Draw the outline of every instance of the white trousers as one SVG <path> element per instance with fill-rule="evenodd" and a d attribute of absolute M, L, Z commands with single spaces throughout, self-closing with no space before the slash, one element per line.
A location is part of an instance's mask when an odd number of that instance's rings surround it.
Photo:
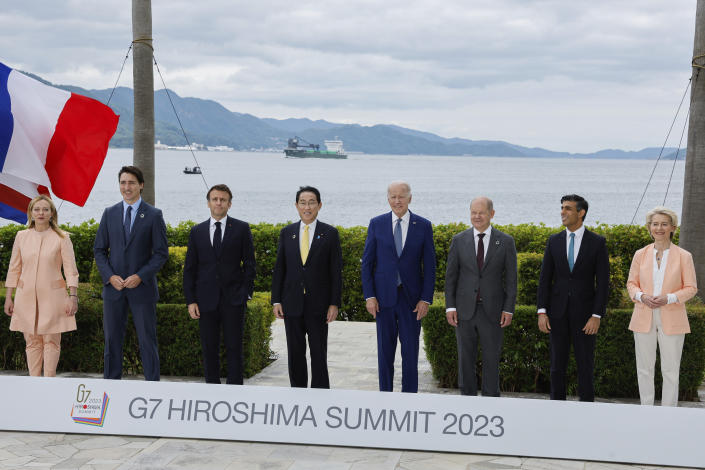
<path fill-rule="evenodd" d="M 655 397 L 654 380 L 657 343 L 660 351 L 661 369 L 663 380 L 661 406 L 677 406 L 678 402 L 680 361 L 684 342 L 685 334 L 667 335 L 663 332 L 660 309 L 654 309 L 650 333 L 634 333 L 637 374 L 641 405 L 653 405 Z"/>

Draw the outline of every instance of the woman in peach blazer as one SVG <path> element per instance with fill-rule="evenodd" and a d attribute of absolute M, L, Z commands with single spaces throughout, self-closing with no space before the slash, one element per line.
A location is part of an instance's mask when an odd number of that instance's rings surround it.
<path fill-rule="evenodd" d="M 76 330 L 75 314 L 78 306 L 77 293 L 78 275 L 73 248 L 69 237 L 57 226 L 57 213 L 53 202 L 47 196 L 39 195 L 31 201 L 28 208 L 28 229 L 17 232 L 14 243 L 5 285 L 6 289 L 5 313 L 11 317 L 10 330 L 24 332 L 28 367 L 31 376 L 40 376 L 44 364 L 44 376 L 55 376 L 59 358 L 61 332 Z M 13 302 L 12 292 L 17 288 Z M 66 279 L 61 274 L 62 265 Z M 68 284 L 70 294 L 65 290 Z"/>
<path fill-rule="evenodd" d="M 655 242 L 635 252 L 631 266 L 627 286 L 630 296 L 635 304 L 629 328 L 634 332 L 637 373 L 641 404 L 653 406 L 655 397 L 654 386 L 654 373 L 657 344 L 661 355 L 661 369 L 663 381 L 661 406 L 678 406 L 679 374 L 680 363 L 685 334 L 690 332 L 685 303 L 697 293 L 696 275 L 691 254 L 670 242 L 677 225 L 677 215 L 672 211 L 663 207 L 656 207 L 648 213 L 646 226 Z"/>

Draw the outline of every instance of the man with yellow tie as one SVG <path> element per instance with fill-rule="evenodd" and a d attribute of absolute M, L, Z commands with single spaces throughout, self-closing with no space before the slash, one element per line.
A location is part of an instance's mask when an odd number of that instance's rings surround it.
<path fill-rule="evenodd" d="M 273 311 L 277 318 L 284 319 L 287 342 L 289 376 L 292 387 L 308 387 L 308 373 L 306 359 L 306 338 L 307 334 L 311 359 L 311 388 L 330 388 L 327 364 L 327 348 L 328 324 L 336 319 L 341 301 L 342 281 L 342 252 L 337 228 L 317 220 L 318 213 L 322 206 L 320 192 L 314 187 L 304 186 L 297 191 L 295 205 L 301 220 L 282 229 L 280 233 L 277 257 L 272 280 L 272 295 Z"/>

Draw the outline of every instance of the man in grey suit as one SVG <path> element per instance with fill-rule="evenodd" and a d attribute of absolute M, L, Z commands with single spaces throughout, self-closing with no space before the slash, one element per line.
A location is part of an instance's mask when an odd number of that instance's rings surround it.
<path fill-rule="evenodd" d="M 470 208 L 472 228 L 453 236 L 447 261 L 445 294 L 447 322 L 456 328 L 459 372 L 459 385 L 462 395 L 477 395 L 477 384 L 475 368 L 478 342 L 482 348 L 482 396 L 500 396 L 499 377 L 499 367 L 503 337 L 503 329 L 511 324 L 517 293 L 517 259 L 515 243 L 512 237 L 492 227 L 490 222 L 495 213 L 492 200 L 486 197 L 478 197 L 472 200 Z"/>

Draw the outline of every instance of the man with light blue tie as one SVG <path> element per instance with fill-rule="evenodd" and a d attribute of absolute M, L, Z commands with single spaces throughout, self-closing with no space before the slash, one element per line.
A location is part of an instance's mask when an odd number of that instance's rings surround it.
<path fill-rule="evenodd" d="M 561 218 L 566 230 L 551 236 L 547 243 L 542 264 L 537 297 L 539 331 L 550 334 L 551 378 L 551 400 L 566 400 L 566 373 L 571 342 L 575 353 L 578 375 L 578 394 L 581 401 L 594 401 L 593 371 L 594 367 L 594 350 L 601 319 L 606 313 L 609 285 L 609 260 L 605 238 L 586 229 L 583 224 L 588 208 L 587 200 L 572 193 L 561 198 Z"/>
<path fill-rule="evenodd" d="M 433 299 L 436 264 L 432 225 L 430 221 L 410 212 L 408 207 L 412 197 L 410 185 L 402 180 L 389 184 L 387 195 L 391 212 L 373 218 L 369 224 L 362 260 L 362 282 L 367 311 L 376 319 L 379 375 L 379 387 L 381 391 L 393 391 L 394 361 L 398 339 L 401 344 L 402 368 L 402 392 L 416 393 L 418 389 L 418 361 L 421 320 L 426 314 Z"/>
<path fill-rule="evenodd" d="M 123 201 L 105 209 L 95 238 L 94 255 L 97 267 L 103 282 L 103 323 L 105 339 L 104 360 L 104 379 L 120 379 L 122 374 L 123 344 L 129 306 L 137 334 L 145 380 L 159 381 L 160 371 L 156 327 L 156 303 L 159 299 L 156 276 L 168 257 L 168 249 L 165 224 L 160 210 L 143 201 L 140 196 L 144 185 L 144 178 L 140 168 L 125 165 L 119 172 L 119 183 Z"/>

